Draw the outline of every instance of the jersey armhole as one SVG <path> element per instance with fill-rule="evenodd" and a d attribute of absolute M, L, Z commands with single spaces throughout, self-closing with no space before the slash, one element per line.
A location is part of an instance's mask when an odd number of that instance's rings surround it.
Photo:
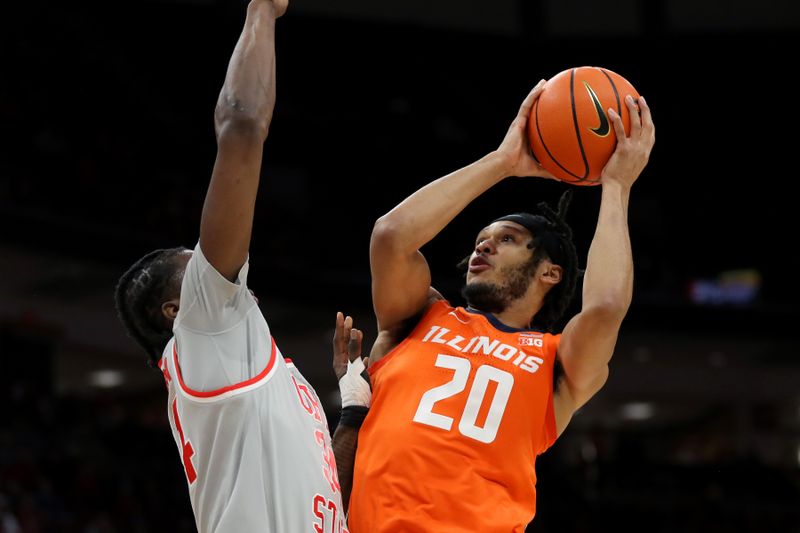
<path fill-rule="evenodd" d="M 177 380 L 178 387 L 185 396 L 193 400 L 201 402 L 209 402 L 219 400 L 251 390 L 259 386 L 271 378 L 275 371 L 278 365 L 276 363 L 279 353 L 275 342 L 274 337 L 270 337 L 271 343 L 271 352 L 265 367 L 259 374 L 246 380 L 217 389 L 209 391 L 199 391 L 189 388 L 184 382 L 178 358 L 177 345 L 177 340 L 173 344 L 172 352 L 173 364 Z"/>
<path fill-rule="evenodd" d="M 555 402 L 554 404 L 556 368 L 559 364 L 558 359 L 558 347 L 560 343 L 560 334 L 554 335 L 546 335 L 545 345 L 550 354 L 547 355 L 553 360 L 550 366 L 552 374 L 547 381 L 549 387 L 542 439 L 542 446 L 538 453 L 541 454 L 552 446 L 558 437 L 555 415 Z"/>
<path fill-rule="evenodd" d="M 398 352 L 399 348 L 408 342 L 413 335 L 421 328 L 424 321 L 436 307 L 442 307 L 451 308 L 452 306 L 444 299 L 436 299 L 420 314 L 416 324 L 414 326 L 402 340 L 376 363 L 373 366 L 371 363 L 367 370 L 369 375 L 372 376 L 383 366 L 384 362 L 394 356 L 394 354 Z"/>
<path fill-rule="evenodd" d="M 538 453 L 541 454 L 552 446 L 557 439 L 557 431 L 555 417 L 554 396 L 554 392 L 552 389 L 549 394 L 546 409 L 543 436 L 543 441 L 541 449 Z"/>

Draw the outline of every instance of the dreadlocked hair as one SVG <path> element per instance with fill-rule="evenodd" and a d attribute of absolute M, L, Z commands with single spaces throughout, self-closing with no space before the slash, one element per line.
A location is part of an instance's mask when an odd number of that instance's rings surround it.
<path fill-rule="evenodd" d="M 583 273 L 578 267 L 578 257 L 571 228 L 565 221 L 566 214 L 572 199 L 573 190 L 566 190 L 559 199 L 557 211 L 545 202 L 541 202 L 537 205 L 542 217 L 546 220 L 545 233 L 549 233 L 558 239 L 557 253 L 548 252 L 547 246 L 543 246 L 546 236 L 541 234 L 534 234 L 534 261 L 539 261 L 546 256 L 563 268 L 562 279 L 546 294 L 542 307 L 532 319 L 531 326 L 548 332 L 552 332 L 568 308 L 572 300 L 576 289 L 578 277 Z"/>
<path fill-rule="evenodd" d="M 158 249 L 147 254 L 134 263 L 119 279 L 115 288 L 115 309 L 127 333 L 146 353 L 149 366 L 156 368 L 166 345 L 172 336 L 172 328 L 161 312 L 161 305 L 168 297 L 176 272 L 174 260 L 177 255 L 187 250 L 184 246 L 166 249 Z"/>

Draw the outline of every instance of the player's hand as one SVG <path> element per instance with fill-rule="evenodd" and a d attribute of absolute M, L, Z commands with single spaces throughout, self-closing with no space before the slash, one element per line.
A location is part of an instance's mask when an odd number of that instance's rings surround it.
<path fill-rule="evenodd" d="M 342 404 L 342 409 L 349 407 L 369 408 L 372 397 L 371 385 L 366 367 L 369 358 L 361 359 L 361 350 L 363 335 L 361 331 L 352 327 L 352 320 L 350 316 L 345 317 L 341 312 L 337 312 L 336 323 L 333 342 L 333 368 L 338 380 Z"/>
<path fill-rule="evenodd" d="M 617 138 L 617 145 L 614 152 L 604 168 L 601 177 L 601 183 L 616 181 L 627 187 L 631 186 L 636 180 L 649 161 L 649 157 L 655 142 L 655 129 L 649 107 L 643 97 L 638 98 L 638 110 L 636 101 L 629 95 L 624 99 L 629 111 L 631 127 L 630 134 L 626 136 L 620 115 L 612 109 L 608 109 L 608 116 L 614 128 Z"/>
<path fill-rule="evenodd" d="M 505 137 L 496 151 L 504 157 L 507 168 L 507 175 L 520 177 L 535 176 L 556 179 L 553 175 L 544 169 L 533 157 L 527 132 L 528 119 L 534 104 L 541 94 L 547 80 L 542 79 L 533 89 L 524 100 L 514 120 L 508 130 Z"/>
<path fill-rule="evenodd" d="M 361 356 L 361 346 L 363 338 L 363 332 L 357 329 L 353 328 L 353 321 L 351 316 L 345 317 L 342 312 L 337 312 L 336 323 L 333 340 L 333 369 L 337 379 L 340 380 L 346 374 L 348 366 L 348 361 L 352 362 Z M 364 361 L 366 366 L 367 360 Z"/>

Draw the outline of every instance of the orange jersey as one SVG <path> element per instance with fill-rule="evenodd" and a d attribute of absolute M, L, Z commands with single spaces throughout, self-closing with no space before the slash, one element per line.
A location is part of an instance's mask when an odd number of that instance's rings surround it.
<path fill-rule="evenodd" d="M 352 533 L 472 532 L 491 533 L 523 532 L 535 513 L 535 458 L 553 444 L 557 436 L 553 406 L 553 369 L 560 336 L 506 327 L 490 316 L 438 301 L 431 306 L 413 332 L 381 360 L 369 368 L 373 390 L 372 405 L 360 431 L 349 511 L 349 528 Z"/>

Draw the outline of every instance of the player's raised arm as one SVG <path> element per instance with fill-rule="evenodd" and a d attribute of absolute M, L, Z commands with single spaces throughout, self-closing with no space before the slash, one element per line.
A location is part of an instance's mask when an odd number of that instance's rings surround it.
<path fill-rule="evenodd" d="M 248 6 L 245 24 L 229 63 L 225 81 L 217 102 L 214 115 L 217 144 L 217 155 L 210 183 L 203 208 L 200 231 L 200 245 L 207 259 L 226 278 L 233 281 L 247 258 L 253 221 L 254 208 L 260 175 L 263 147 L 271 120 L 276 97 L 275 76 L 275 49 L 274 42 L 275 20 L 285 12 L 288 0 L 251 0 Z"/>
<path fill-rule="evenodd" d="M 431 277 L 429 268 L 419 249 L 435 237 L 444 227 L 474 199 L 504 178 L 511 176 L 547 175 L 530 155 L 525 129 L 529 112 L 544 84 L 543 79 L 526 98 L 500 147 L 481 159 L 422 187 L 378 220 L 373 229 L 370 245 L 370 259 L 372 278 L 372 295 L 379 331 L 389 331 L 420 311 L 427 305 Z"/>
<path fill-rule="evenodd" d="M 575 410 L 584 404 L 602 387 L 608 377 L 608 364 L 613 354 L 619 330 L 631 302 L 633 283 L 633 260 L 627 220 L 629 199 L 631 187 L 647 164 L 655 139 L 655 130 L 648 107 L 643 98 L 639 98 L 640 116 L 635 107 L 635 103 L 629 96 L 626 100 L 631 116 L 631 134 L 626 136 L 620 117 L 612 109 L 608 112 L 619 140 L 614 154 L 601 174 L 602 194 L 598 221 L 588 256 L 583 286 L 582 310 L 565 326 L 558 352 L 565 374 L 556 394 L 556 416 L 559 432 L 563 430 Z"/>

